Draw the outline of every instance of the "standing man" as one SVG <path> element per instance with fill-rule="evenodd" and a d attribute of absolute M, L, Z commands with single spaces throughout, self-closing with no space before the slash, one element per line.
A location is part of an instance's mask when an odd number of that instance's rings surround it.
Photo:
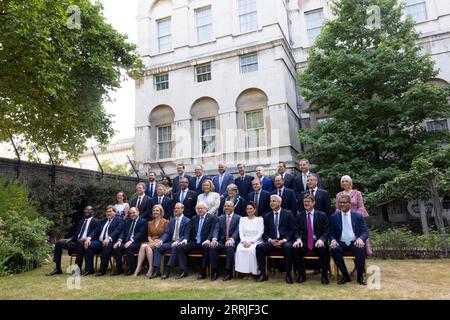
<path fill-rule="evenodd" d="M 197 196 L 198 196 L 196 192 L 188 189 L 189 181 L 187 177 L 182 177 L 184 178 L 180 178 L 180 191 L 174 194 L 173 203 L 181 202 L 184 206 L 184 215 L 190 219 L 196 214 L 195 208 L 197 201 Z"/>
<path fill-rule="evenodd" d="M 274 178 L 276 190 L 272 191 L 272 195 L 276 194 L 282 198 L 282 208 L 291 211 L 294 216 L 298 215 L 297 214 L 298 209 L 297 198 L 295 193 L 293 190 L 288 188 L 284 186 L 284 182 L 283 178 L 279 175 Z"/>
<path fill-rule="evenodd" d="M 249 201 L 253 201 L 256 205 L 257 209 L 257 215 L 261 217 L 263 217 L 266 212 L 270 211 L 270 196 L 271 194 L 267 191 L 263 190 L 262 187 L 261 182 L 259 178 L 254 178 L 252 182 L 252 186 L 254 191 L 249 194 Z"/>
<path fill-rule="evenodd" d="M 173 202 L 169 197 L 165 195 L 166 193 L 166 187 L 160 184 L 157 188 L 157 196 L 151 199 L 152 207 L 152 209 L 154 205 L 158 204 L 162 206 L 164 210 L 164 218 L 168 220 L 170 220 L 170 219 L 173 214 Z"/>
<path fill-rule="evenodd" d="M 299 203 L 300 211 L 306 210 L 303 206 L 303 201 L 300 201 L 304 196 L 305 194 L 309 194 L 315 197 L 315 209 L 325 213 L 329 216 L 333 213 L 331 207 L 331 202 L 329 194 L 327 190 L 322 189 L 318 187 L 318 180 L 316 174 L 310 174 L 307 178 L 307 183 L 308 187 L 306 191 L 305 191 L 300 195 Z"/>
<path fill-rule="evenodd" d="M 227 195 L 227 189 L 228 185 L 234 183 L 234 176 L 226 172 L 227 168 L 226 164 L 222 164 L 222 163 L 218 165 L 218 171 L 219 175 L 215 176 L 213 179 L 213 183 L 215 188 L 215 192 L 219 193 L 220 196 L 226 197 Z"/>
<path fill-rule="evenodd" d="M 238 164 L 237 167 L 239 175 L 238 176 L 234 181 L 234 184 L 238 187 L 239 195 L 243 197 L 246 201 L 247 201 L 251 200 L 248 198 L 249 194 L 253 191 L 252 186 L 252 182 L 254 178 L 253 176 L 247 175 L 245 169 L 245 165 L 243 164 Z"/>
<path fill-rule="evenodd" d="M 350 195 L 344 195 L 340 197 L 339 206 L 341 210 L 333 214 L 330 219 L 330 227 L 329 231 L 331 254 L 343 277 L 338 282 L 338 284 L 344 284 L 351 281 L 350 277 L 343 258 L 343 254 L 348 251 L 352 251 L 355 256 L 355 261 L 357 272 L 357 282 L 361 285 L 366 285 L 366 282 L 364 278 L 364 270 L 366 255 L 366 251 L 365 244 L 369 236 L 365 221 L 362 214 L 350 210 L 351 206 L 350 202 L 351 200 Z"/>
<path fill-rule="evenodd" d="M 145 194 L 146 187 L 144 183 L 141 182 L 136 185 L 136 197 L 131 200 L 130 207 L 136 207 L 140 213 L 142 218 L 146 219 L 147 221 L 151 220 L 152 216 L 152 209 L 153 205 L 150 197 Z"/>
<path fill-rule="evenodd" d="M 287 169 L 286 164 L 284 161 L 279 161 L 277 169 L 278 169 L 278 174 L 282 177 L 284 181 L 284 185 L 286 188 L 293 189 L 295 177 L 293 175 L 286 172 Z"/>
<path fill-rule="evenodd" d="M 83 259 L 87 248 L 92 240 L 95 240 L 98 235 L 99 220 L 93 217 L 94 211 L 92 206 L 86 206 L 84 210 L 84 219 L 78 223 L 76 233 L 69 238 L 58 240 L 55 244 L 54 258 L 55 266 L 54 270 L 46 274 L 48 276 L 52 276 L 58 274 L 62 274 L 61 263 L 62 253 L 63 249 L 67 249 L 71 255 L 75 251 L 77 254 L 75 262 L 78 266 L 81 274 Z M 87 247 L 85 249 L 85 243 Z"/>
<path fill-rule="evenodd" d="M 262 189 L 271 193 L 274 189 L 274 185 L 272 180 L 269 178 L 264 176 L 264 170 L 262 166 L 259 166 L 255 168 L 256 175 L 260 180 L 261 181 Z"/>
<path fill-rule="evenodd" d="M 203 182 L 206 180 L 210 180 L 209 176 L 204 176 L 204 172 L 203 167 L 202 165 L 197 165 L 195 168 L 195 176 L 191 179 L 189 187 L 190 190 L 194 191 L 198 194 L 199 194 L 203 193 L 202 188 Z"/>
<path fill-rule="evenodd" d="M 149 182 L 147 186 L 146 185 L 145 194 L 150 198 L 152 198 L 156 196 L 156 192 L 157 188 L 156 178 L 157 176 L 155 172 L 151 171 L 150 173 L 149 171 L 148 178 Z"/>
<path fill-rule="evenodd" d="M 187 178 L 188 180 L 189 181 L 192 177 L 189 175 L 185 174 L 185 165 L 183 164 L 177 164 L 177 171 L 178 175 L 177 176 L 173 178 L 173 185 L 172 190 L 174 195 L 180 191 L 180 182 L 182 178 Z"/>
<path fill-rule="evenodd" d="M 307 178 L 309 174 L 313 174 L 310 171 L 310 164 L 308 160 L 306 159 L 301 159 L 299 164 L 300 174 L 301 175 L 296 176 L 294 180 L 293 187 L 294 190 L 300 195 L 305 191 L 308 189 L 307 182 Z M 319 174 L 316 173 L 319 188 L 321 186 Z M 302 201 L 302 199 L 299 200 Z"/>

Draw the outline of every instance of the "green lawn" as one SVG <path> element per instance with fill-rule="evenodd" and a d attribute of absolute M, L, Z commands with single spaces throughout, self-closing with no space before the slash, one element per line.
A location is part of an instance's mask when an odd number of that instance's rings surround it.
<path fill-rule="evenodd" d="M 174 280 L 174 273 L 170 279 L 164 281 L 158 278 L 149 281 L 144 275 L 136 278 L 122 276 L 88 277 L 81 277 L 81 288 L 70 290 L 67 286 L 68 275 L 45 277 L 44 274 L 53 268 L 53 263 L 31 272 L 15 275 L 0 278 L 0 300 L 9 299 L 159 299 L 311 299 L 450 299 L 450 260 L 367 260 L 367 266 L 376 265 L 381 269 L 381 286 L 379 290 L 361 286 L 354 281 L 343 286 L 337 285 L 333 279 L 328 287 L 321 285 L 319 276 L 308 275 L 308 280 L 304 284 L 286 285 L 281 273 L 270 277 L 269 282 L 257 283 L 251 280 L 235 279 L 228 282 L 207 280 L 197 281 L 195 272 L 191 273 L 189 277 L 182 280 Z M 63 262 L 68 265 L 68 258 Z"/>

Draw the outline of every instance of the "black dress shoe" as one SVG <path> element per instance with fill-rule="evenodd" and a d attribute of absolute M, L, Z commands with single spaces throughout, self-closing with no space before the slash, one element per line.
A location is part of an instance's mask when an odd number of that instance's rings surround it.
<path fill-rule="evenodd" d="M 161 279 L 164 280 L 168 279 L 170 274 L 167 272 L 165 272 L 162 277 Z"/>
<path fill-rule="evenodd" d="M 105 272 L 98 272 L 94 274 L 96 275 L 94 276 L 98 277 L 106 275 L 105 274 Z"/>
<path fill-rule="evenodd" d="M 154 271 L 149 278 L 150 279 L 156 278 L 161 276 L 161 273 L 158 271 Z"/>
<path fill-rule="evenodd" d="M 320 273 L 322 271 L 319 269 L 314 269 L 313 275 L 316 275 Z"/>
<path fill-rule="evenodd" d="M 114 276 L 115 276 L 123 274 L 123 271 L 121 270 L 118 270 L 114 271 L 115 272 L 111 275 Z"/>
<path fill-rule="evenodd" d="M 259 282 L 269 281 L 268 280 L 268 276 L 264 274 L 261 274 L 256 281 Z"/>
<path fill-rule="evenodd" d="M 322 276 L 321 281 L 322 284 L 327 285 L 329 284 L 329 280 L 328 276 Z"/>
<path fill-rule="evenodd" d="M 81 275 L 86 276 L 94 274 L 94 272 L 88 271 L 87 271 Z"/>
<path fill-rule="evenodd" d="M 338 282 L 339 285 L 346 284 L 344 283 L 351 282 L 351 280 L 349 276 L 350 275 L 346 275 L 342 276 L 340 280 Z"/>
<path fill-rule="evenodd" d="M 363 276 L 358 276 L 357 281 L 360 285 L 367 285 L 367 284 Z"/>
<path fill-rule="evenodd" d="M 288 273 L 285 277 L 285 280 L 287 284 L 293 284 L 293 280 L 291 275 L 289 274 Z"/>
<path fill-rule="evenodd" d="M 133 272 L 132 271 L 128 271 L 123 275 L 128 276 L 134 275 L 133 274 Z"/>
<path fill-rule="evenodd" d="M 182 271 L 177 277 L 177 279 L 181 279 L 187 277 L 188 275 L 188 273 L 184 271 Z"/>
<path fill-rule="evenodd" d="M 216 281 L 218 279 L 219 275 L 218 273 L 213 273 L 211 276 L 211 281 Z"/>
<path fill-rule="evenodd" d="M 300 283 L 298 284 L 305 282 L 306 280 L 306 276 L 304 275 L 299 275 L 296 280 L 296 283 Z"/>
<path fill-rule="evenodd" d="M 232 276 L 231 275 L 227 273 L 227 274 L 224 275 L 223 280 L 224 281 L 228 281 L 232 279 Z"/>
<path fill-rule="evenodd" d="M 46 276 L 53 276 L 58 274 L 62 274 L 63 272 L 59 269 L 54 269 L 54 270 L 46 274 Z"/>
<path fill-rule="evenodd" d="M 198 273 L 197 280 L 202 280 L 206 278 L 206 275 L 202 273 L 200 273 L 199 275 Z"/>

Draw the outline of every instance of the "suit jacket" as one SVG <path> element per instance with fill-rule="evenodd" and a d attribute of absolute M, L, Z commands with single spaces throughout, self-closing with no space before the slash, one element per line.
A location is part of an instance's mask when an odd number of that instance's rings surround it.
<path fill-rule="evenodd" d="M 291 211 L 282 208 L 280 213 L 279 226 L 279 238 L 277 236 L 275 228 L 274 215 L 273 211 L 268 212 L 264 217 L 264 229 L 263 240 L 267 242 L 270 239 L 278 239 L 280 240 L 285 239 L 288 241 L 292 241 L 294 237 L 295 225 L 295 221 L 294 216 Z"/>
<path fill-rule="evenodd" d="M 300 172 L 300 174 L 294 177 L 293 185 L 292 189 L 298 193 L 300 195 L 305 191 L 306 191 L 303 184 L 302 176 L 302 172 Z M 318 186 L 319 188 L 323 187 L 321 185 L 320 175 L 318 173 L 314 173 L 310 172 L 310 174 L 313 174 L 317 176 L 318 182 Z"/>
<path fill-rule="evenodd" d="M 157 227 L 155 221 L 156 220 L 149 221 L 148 224 L 148 237 L 152 237 L 150 238 L 154 240 L 156 239 L 160 239 L 161 237 L 165 232 L 169 224 L 169 220 L 162 218 L 159 223 Z"/>
<path fill-rule="evenodd" d="M 153 189 L 153 194 L 150 194 L 150 183 L 147 183 L 146 186 L 145 194 L 149 197 L 152 198 L 157 195 L 156 190 L 159 185 L 159 184 L 155 182 L 154 191 Z"/>
<path fill-rule="evenodd" d="M 314 209 L 321 211 L 327 214 L 327 215 L 331 215 L 333 213 L 331 207 L 331 202 L 328 191 L 324 190 L 325 189 L 318 188 L 316 191 L 314 196 L 315 200 L 315 204 Z M 304 195 L 309 193 L 309 191 L 304 191 L 300 196 L 298 201 L 300 210 L 301 211 L 305 210 L 303 204 L 303 197 Z"/>
<path fill-rule="evenodd" d="M 266 176 L 264 176 L 264 179 L 262 181 L 262 189 L 266 191 L 271 192 L 275 189 L 275 187 L 272 180 Z"/>
<path fill-rule="evenodd" d="M 317 240 L 322 240 L 326 245 L 328 238 L 328 231 L 329 223 L 327 214 L 318 210 L 314 210 L 313 227 L 313 232 Z M 295 239 L 301 239 L 305 248 L 307 245 L 308 234 L 307 221 L 307 212 L 303 210 L 296 218 Z"/>
<path fill-rule="evenodd" d="M 122 217 L 117 217 L 117 216 L 112 219 L 112 220 L 109 226 L 108 231 L 108 235 L 111 239 L 111 240 L 114 244 L 122 233 L 125 222 Z M 104 227 L 108 221 L 108 219 L 103 219 L 105 220 L 102 220 L 98 229 L 98 233 L 96 237 L 97 239 L 99 238 Z"/>
<path fill-rule="evenodd" d="M 293 189 L 294 185 L 295 176 L 291 174 L 286 172 L 284 176 L 284 185 L 286 188 Z M 277 174 L 278 177 L 281 174 Z"/>
<path fill-rule="evenodd" d="M 144 195 L 140 204 L 139 208 L 138 208 L 140 216 L 141 217 L 147 220 L 151 220 L 152 216 L 152 210 L 153 204 L 150 198 L 146 195 Z M 136 197 L 132 199 L 130 204 L 130 208 L 135 207 L 136 207 L 138 198 L 138 196 L 136 196 Z"/>
<path fill-rule="evenodd" d="M 217 217 L 213 216 L 209 214 L 205 214 L 205 216 L 203 224 L 201 231 L 201 243 L 202 243 L 207 240 L 212 240 L 213 236 L 214 229 L 216 225 L 217 221 Z M 190 236 L 188 241 L 196 242 L 197 238 L 198 229 L 199 229 L 200 216 L 196 215 L 191 220 Z"/>
<path fill-rule="evenodd" d="M 134 235 L 132 236 L 133 242 L 138 243 L 147 241 L 147 220 L 141 217 L 138 217 L 136 223 L 134 230 Z M 126 220 L 126 221 L 121 234 L 118 240 L 121 240 L 124 245 L 128 240 L 128 236 L 133 222 L 134 221 L 130 219 Z"/>
<path fill-rule="evenodd" d="M 246 174 L 245 176 L 244 174 L 244 181 L 240 175 L 234 180 L 234 184 L 238 187 L 239 195 L 243 197 L 245 200 L 249 201 L 248 196 L 253 190 L 252 186 L 252 182 L 254 178 L 255 177 Z"/>
<path fill-rule="evenodd" d="M 174 205 L 172 200 L 168 197 L 167 196 L 163 196 L 161 206 L 163 207 L 164 211 L 164 218 L 168 220 L 172 217 L 173 213 L 173 209 Z M 158 204 L 158 196 L 155 197 L 151 199 L 152 203 L 152 209 L 154 205 Z"/>
<path fill-rule="evenodd" d="M 196 185 L 197 177 L 195 176 L 193 176 L 190 181 L 189 185 L 189 189 L 196 192 L 198 194 L 203 193 L 202 186 L 203 182 L 206 180 L 210 180 L 210 177 L 208 176 L 203 176 L 200 181 L 197 188 Z"/>
<path fill-rule="evenodd" d="M 227 193 L 227 186 L 234 183 L 234 179 L 233 175 L 229 174 L 230 173 L 225 172 L 223 176 L 222 184 L 221 185 L 219 189 L 219 176 L 215 176 L 213 179 L 213 183 L 215 188 L 215 192 L 219 193 L 219 195 L 226 197 Z"/>
<path fill-rule="evenodd" d="M 270 196 L 271 194 L 267 191 L 261 189 L 260 192 L 259 204 L 257 210 L 258 216 L 263 217 L 267 212 L 271 210 L 270 205 Z M 254 191 L 249 194 L 249 201 L 251 201 L 255 202 L 255 193 Z"/>
<path fill-rule="evenodd" d="M 184 199 L 183 206 L 184 204 L 184 215 L 188 217 L 189 218 L 191 218 L 196 215 L 196 211 L 195 208 L 197 201 L 198 194 L 194 191 L 188 189 Z M 181 202 L 180 195 L 181 197 L 181 189 L 178 193 L 174 194 L 173 201 L 174 204 Z"/>
<path fill-rule="evenodd" d="M 98 231 L 100 224 L 100 220 L 97 219 L 93 217 L 90 223 L 89 224 L 87 232 L 87 237 L 91 237 L 91 240 L 95 240 L 97 239 L 99 235 L 99 231 Z M 78 240 L 78 236 L 80 233 L 85 219 L 83 218 L 78 224 L 76 229 L 76 233 L 70 237 L 70 241 L 76 241 Z"/>
<path fill-rule="evenodd" d="M 353 231 L 357 239 L 359 238 L 365 242 L 368 238 L 368 230 L 364 218 L 362 214 L 357 212 L 351 211 L 351 219 Z M 331 215 L 330 219 L 329 234 L 329 239 L 332 240 L 340 241 L 342 234 L 342 215 L 340 211 Z"/>
<path fill-rule="evenodd" d="M 234 213 L 240 215 L 241 217 L 243 216 L 247 216 L 246 212 L 246 208 L 247 202 L 243 197 L 239 196 L 237 201 L 235 204 Z M 221 215 L 225 214 L 224 210 L 224 206 L 226 199 L 227 198 L 221 197 L 221 204 L 219 210 L 219 215 Z"/>
<path fill-rule="evenodd" d="M 179 192 L 180 190 L 179 181 L 180 183 L 180 177 L 178 174 L 177 176 L 173 178 L 172 185 L 173 185 L 172 190 L 173 194 L 175 194 Z M 186 173 L 183 177 L 188 179 L 188 182 L 190 182 L 192 178 L 190 175 L 186 175 Z"/>
<path fill-rule="evenodd" d="M 225 243 L 226 241 L 226 214 L 219 216 L 213 233 L 213 239 L 217 239 L 220 243 Z M 231 219 L 229 230 L 229 238 L 233 239 L 236 246 L 239 244 L 239 224 L 241 216 L 234 213 Z"/>
<path fill-rule="evenodd" d="M 180 222 L 179 229 L 179 241 L 181 241 L 185 239 L 189 239 L 190 231 L 191 226 L 190 219 L 185 216 L 184 215 Z M 165 232 L 160 239 L 163 242 L 171 242 L 175 230 L 176 224 L 176 219 L 175 217 L 170 220 L 169 225 Z"/>
<path fill-rule="evenodd" d="M 291 189 L 284 187 L 283 189 L 282 196 L 282 200 L 281 207 L 292 212 L 295 216 L 297 214 L 298 208 L 297 198 L 295 192 Z M 278 193 L 278 189 L 275 189 L 272 193 L 272 195 L 277 195 Z"/>

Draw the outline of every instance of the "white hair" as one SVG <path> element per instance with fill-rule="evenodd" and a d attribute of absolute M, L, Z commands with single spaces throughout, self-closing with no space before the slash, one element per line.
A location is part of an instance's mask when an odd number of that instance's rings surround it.
<path fill-rule="evenodd" d="M 277 199 L 281 204 L 282 202 L 282 198 L 280 196 L 276 195 L 271 195 L 270 198 L 271 201 L 273 197 L 274 198 Z"/>
<path fill-rule="evenodd" d="M 202 207 L 207 208 L 207 204 L 205 202 L 201 201 L 197 203 L 195 207 L 196 209 L 200 207 Z"/>
<path fill-rule="evenodd" d="M 340 181 L 342 185 L 342 182 L 346 180 L 350 182 L 351 186 L 353 183 L 352 184 L 352 179 L 349 175 L 346 175 L 342 176 Z"/>

